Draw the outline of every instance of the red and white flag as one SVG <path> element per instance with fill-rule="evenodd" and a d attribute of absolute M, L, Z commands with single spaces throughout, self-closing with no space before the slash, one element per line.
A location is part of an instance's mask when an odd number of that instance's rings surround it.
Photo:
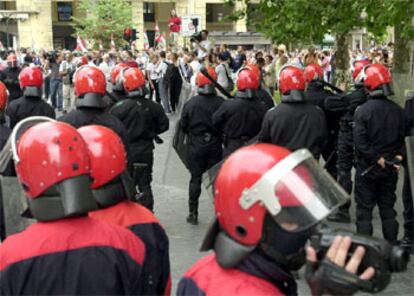
<path fill-rule="evenodd" d="M 150 46 L 149 43 L 148 37 L 146 32 L 144 32 L 143 35 L 143 41 L 144 49 L 149 49 Z"/>
<path fill-rule="evenodd" d="M 86 45 L 86 43 L 84 39 L 78 35 L 77 38 L 77 45 L 76 49 L 77 51 L 86 52 L 88 51 Z"/>
<path fill-rule="evenodd" d="M 156 23 L 155 30 L 155 41 L 156 47 L 161 48 L 165 48 L 166 46 L 166 40 L 164 36 L 160 33 L 160 30 L 157 24 Z"/>

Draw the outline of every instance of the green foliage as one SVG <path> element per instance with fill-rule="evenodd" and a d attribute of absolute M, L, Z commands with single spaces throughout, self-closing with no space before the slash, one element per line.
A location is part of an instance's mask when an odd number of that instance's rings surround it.
<path fill-rule="evenodd" d="M 116 45 L 125 45 L 126 43 L 123 39 L 123 32 L 125 28 L 132 27 L 132 11 L 131 4 L 125 0 L 83 0 L 77 2 L 78 4 L 77 8 L 83 17 L 73 17 L 75 33 L 87 38 L 95 41 L 95 47 L 99 46 L 99 42 L 102 42 L 105 48 L 109 48 L 110 41 L 112 35 Z"/>
<path fill-rule="evenodd" d="M 260 0 L 256 1 L 242 0 L 224 0 L 233 4 L 237 1 L 244 1 L 246 9 L 234 13 L 234 18 L 242 18 L 247 16 L 248 24 L 253 26 L 273 41 L 279 43 L 293 44 L 308 43 L 321 43 L 325 34 L 329 33 L 337 37 L 341 36 L 357 28 L 365 27 L 377 38 L 383 37 L 388 26 L 398 26 L 401 31 L 401 36 L 408 39 L 414 38 L 414 29 L 412 20 L 414 13 L 414 0 L 408 0 L 293 0 Z"/>

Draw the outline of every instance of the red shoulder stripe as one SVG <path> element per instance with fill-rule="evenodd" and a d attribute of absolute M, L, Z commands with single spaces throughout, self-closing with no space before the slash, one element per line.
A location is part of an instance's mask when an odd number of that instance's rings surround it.
<path fill-rule="evenodd" d="M 78 249 L 86 247 L 111 247 L 119 250 L 126 251 L 137 264 L 142 265 L 145 257 L 145 247 L 143 242 L 128 230 L 102 221 L 85 217 L 79 218 L 71 218 L 50 222 L 39 222 L 30 226 L 29 228 L 22 232 L 11 236 L 6 239 L 0 247 L 0 271 L 13 263 L 34 257 L 57 252 L 61 252 Z"/>

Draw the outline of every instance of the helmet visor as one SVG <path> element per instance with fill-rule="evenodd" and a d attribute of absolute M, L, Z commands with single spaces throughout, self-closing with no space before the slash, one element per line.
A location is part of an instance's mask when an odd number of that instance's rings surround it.
<path fill-rule="evenodd" d="M 338 207 L 346 202 L 350 198 L 347 194 L 316 161 L 308 150 L 302 149 L 293 153 L 278 163 L 270 170 L 252 187 L 244 192 L 240 200 L 241 206 L 246 209 L 256 203 L 263 205 L 281 227 L 290 231 L 301 231 L 309 228 L 322 220 Z"/>

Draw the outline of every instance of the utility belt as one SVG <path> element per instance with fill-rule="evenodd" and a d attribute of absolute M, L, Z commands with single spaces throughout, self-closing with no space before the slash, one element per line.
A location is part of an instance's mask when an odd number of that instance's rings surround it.
<path fill-rule="evenodd" d="M 219 138 L 215 135 L 211 133 L 206 132 L 201 134 L 196 135 L 192 134 L 189 134 L 189 143 L 192 143 L 194 139 L 195 140 L 200 140 L 204 143 L 208 143 L 213 142 L 213 141 L 218 139 Z"/>
<path fill-rule="evenodd" d="M 251 138 L 248 136 L 243 136 L 235 138 L 224 135 L 223 139 L 224 143 L 226 146 L 230 144 L 231 143 L 242 143 L 243 145 L 247 144 L 250 140 Z"/>
<path fill-rule="evenodd" d="M 340 128 L 343 131 L 348 131 L 353 129 L 355 125 L 354 121 L 341 121 L 339 122 Z"/>

